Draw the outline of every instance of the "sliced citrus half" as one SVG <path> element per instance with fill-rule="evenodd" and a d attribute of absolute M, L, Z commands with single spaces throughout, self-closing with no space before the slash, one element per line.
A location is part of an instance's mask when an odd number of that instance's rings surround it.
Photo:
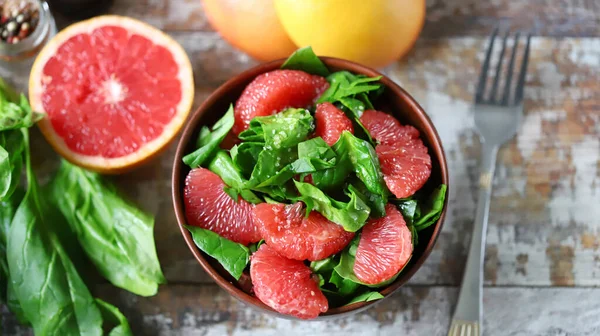
<path fill-rule="evenodd" d="M 97 17 L 71 25 L 55 36 L 42 50 L 35 61 L 31 72 L 29 84 L 29 95 L 32 108 L 47 115 L 39 124 L 42 133 L 58 153 L 75 164 L 93 170 L 106 173 L 121 173 L 144 163 L 162 149 L 175 137 L 188 115 L 193 102 L 194 90 L 193 75 L 190 62 L 183 48 L 174 40 L 156 28 L 134 19 L 111 15 Z"/>

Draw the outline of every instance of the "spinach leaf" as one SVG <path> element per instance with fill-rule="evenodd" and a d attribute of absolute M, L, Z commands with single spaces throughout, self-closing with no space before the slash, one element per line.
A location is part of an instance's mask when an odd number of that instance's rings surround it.
<path fill-rule="evenodd" d="M 7 238 L 11 223 L 18 207 L 23 197 L 22 192 L 15 192 L 7 201 L 0 201 L 0 302 L 7 302 L 7 294 L 9 282 L 9 274 L 8 265 L 6 257 Z"/>
<path fill-rule="evenodd" d="M 322 138 L 318 137 L 298 143 L 297 150 L 294 148 L 271 150 L 266 150 L 261 153 L 257 164 L 254 169 L 249 185 L 251 187 L 255 185 L 258 189 L 270 186 L 275 186 L 282 185 L 298 174 L 305 174 L 335 167 L 336 159 L 335 154 Z M 282 165 L 286 166 L 277 171 Z"/>
<path fill-rule="evenodd" d="M 291 167 L 286 167 L 297 159 L 297 152 L 296 148 L 276 148 L 278 149 L 263 150 L 260 154 L 247 185 L 248 188 L 274 186 L 283 184 L 295 174 Z"/>
<path fill-rule="evenodd" d="M 82 280 L 53 230 L 53 227 L 61 224 L 54 222 L 55 218 L 48 216 L 50 206 L 45 196 L 41 194 L 29 163 L 28 153 L 26 153 L 26 168 L 29 185 L 24 199 L 21 203 L 12 221 L 8 238 L 7 255 L 10 277 L 14 293 L 20 304 L 25 317 L 30 321 L 37 335 L 102 335 L 102 316 L 92 296 Z"/>
<path fill-rule="evenodd" d="M 261 124 L 256 122 L 254 123 L 251 121 L 248 128 L 240 133 L 238 136 L 239 139 L 246 142 L 256 142 L 265 144 L 264 143 L 264 133 Z"/>
<path fill-rule="evenodd" d="M 233 199 L 237 200 L 237 193 L 238 194 L 247 201 L 254 204 L 261 203 L 262 201 L 259 197 L 250 190 L 244 189 L 245 184 L 247 181 L 243 178 L 230 157 L 224 150 L 219 150 L 209 164 L 208 169 L 220 176 L 223 181 L 232 191 L 236 195 Z"/>
<path fill-rule="evenodd" d="M 23 153 L 25 149 L 24 134 L 24 130 L 8 130 L 0 132 L 0 200 L 4 200 L 8 199 L 17 187 L 19 183 L 23 164 Z"/>
<path fill-rule="evenodd" d="M 358 94 L 372 92 L 380 90 L 382 88 L 382 84 L 377 82 L 381 79 L 381 76 L 375 77 L 369 77 L 362 75 L 356 75 L 346 71 L 340 71 L 331 74 L 327 78 L 330 84 L 330 86 L 317 101 L 318 103 L 329 102 L 334 103 L 345 97 L 353 97 Z"/>
<path fill-rule="evenodd" d="M 250 254 L 252 254 L 256 252 L 259 248 L 261 245 L 265 243 L 264 239 L 263 239 L 259 241 L 260 242 L 250 244 L 248 247 Z"/>
<path fill-rule="evenodd" d="M 418 218 L 418 213 L 419 205 L 417 200 L 413 199 L 406 200 L 400 200 L 395 202 L 398 208 L 402 214 L 408 226 L 414 226 L 415 214 Z"/>
<path fill-rule="evenodd" d="M 348 279 L 342 277 L 334 270 L 331 275 L 329 282 L 334 285 L 337 289 L 337 293 L 341 296 L 345 297 L 351 295 L 357 291 L 361 286 L 361 284 Z"/>
<path fill-rule="evenodd" d="M 371 210 L 371 216 L 375 218 L 379 218 L 385 216 L 385 207 L 387 203 L 387 198 L 385 195 L 381 195 L 373 193 L 368 190 L 363 182 L 357 179 L 357 180 L 348 185 L 349 190 L 351 190 L 357 194 L 362 199 L 364 203 L 368 205 Z"/>
<path fill-rule="evenodd" d="M 291 108 L 273 115 L 260 117 L 256 117 L 250 122 L 250 126 L 260 125 L 262 129 L 264 139 L 265 149 L 269 150 L 271 149 L 290 148 L 307 139 L 310 134 L 314 131 L 314 120 L 309 111 L 305 109 Z"/>
<path fill-rule="evenodd" d="M 107 335 L 110 336 L 132 336 L 133 334 L 130 328 L 130 326 L 125 316 L 121 312 L 118 308 L 100 299 L 96 298 L 95 301 L 101 313 L 105 323 L 109 325 L 110 331 Z"/>
<path fill-rule="evenodd" d="M 368 291 L 358 295 L 355 297 L 349 302 L 346 304 L 348 305 L 359 302 L 367 302 L 377 300 L 384 298 L 384 296 L 378 292 L 374 291 Z"/>
<path fill-rule="evenodd" d="M 447 188 L 446 184 L 442 184 L 437 187 L 429 197 L 425 203 L 423 203 L 420 209 L 420 215 L 418 219 L 415 219 L 414 225 L 418 232 L 428 227 L 436 222 L 439 218 L 443 209 Z"/>
<path fill-rule="evenodd" d="M 308 173 L 327 169 L 334 168 L 337 162 L 337 155 L 321 137 L 317 137 L 298 144 L 298 155 L 299 159 L 293 163 L 294 172 L 299 173 Z"/>
<path fill-rule="evenodd" d="M 337 142 L 333 146 L 334 151 L 340 159 L 340 162 L 349 162 L 353 170 L 361 181 L 365 184 L 366 189 L 373 193 L 387 198 L 389 192 L 383 178 L 377 155 L 373 147 L 366 141 L 358 138 L 348 131 L 344 131 Z"/>
<path fill-rule="evenodd" d="M 204 252 L 215 259 L 237 280 L 240 278 L 249 261 L 249 257 L 250 253 L 248 248 L 241 244 L 229 240 L 220 236 L 215 232 L 197 227 L 191 226 L 186 226 L 192 235 L 192 237 L 197 247 Z"/>
<path fill-rule="evenodd" d="M 16 318 L 18 322 L 22 325 L 32 325 L 29 321 L 25 316 L 25 314 L 17 297 L 15 292 L 15 288 L 12 282 L 9 277 L 6 292 L 7 290 L 6 297 L 6 304 L 9 310 Z"/>
<path fill-rule="evenodd" d="M 325 76 L 329 75 L 329 71 L 322 61 L 318 58 L 310 46 L 309 46 L 298 49 L 284 62 L 280 69 L 300 70 L 304 71 L 308 73 L 321 76 Z"/>
<path fill-rule="evenodd" d="M 156 294 L 159 285 L 165 282 L 156 253 L 153 235 L 154 219 L 118 195 L 114 187 L 102 180 L 101 176 L 75 166 L 64 160 L 51 185 L 51 191 L 55 199 L 60 199 L 57 205 L 76 234 L 83 249 L 101 275 L 108 279 L 114 285 L 143 296 L 150 296 Z"/>
<path fill-rule="evenodd" d="M 335 167 L 325 170 L 313 174 L 313 182 L 319 189 L 330 190 L 340 187 L 344 183 L 351 172 L 356 173 L 358 177 L 364 184 L 367 190 L 374 194 L 379 195 L 387 204 L 387 196 L 390 192 L 384 182 L 376 152 L 371 145 L 366 141 L 358 138 L 348 131 L 344 131 L 332 148 L 337 157 L 337 162 Z"/>
<path fill-rule="evenodd" d="M 308 183 L 294 181 L 296 187 L 301 196 L 299 197 L 307 206 L 307 213 L 312 210 L 316 210 L 328 219 L 338 224 L 343 226 L 346 231 L 355 232 L 361 228 L 366 222 L 370 213 L 370 209 L 355 192 L 349 189 L 346 193 L 349 198 L 349 202 L 342 202 L 334 199 L 328 196 L 318 188 Z"/>
<path fill-rule="evenodd" d="M 334 256 L 332 256 L 325 259 L 320 260 L 311 262 L 310 267 L 313 272 L 313 273 L 322 274 L 326 274 L 329 272 L 333 271 L 333 269 L 337 263 Z"/>
<path fill-rule="evenodd" d="M 291 180 L 281 185 L 274 185 L 263 187 L 254 187 L 253 189 L 266 195 L 262 195 L 265 199 L 269 198 L 274 201 L 282 203 L 296 202 L 298 198 L 298 194 L 294 187 L 294 186 Z"/>
<path fill-rule="evenodd" d="M 376 142 L 372 137 L 369 132 L 360 120 L 360 118 L 365 110 L 374 108 L 370 102 L 367 95 L 363 93 L 358 95 L 363 99 L 361 100 L 355 98 L 345 97 L 339 100 L 341 110 L 345 112 L 352 121 L 355 135 L 360 138 L 366 140 L 374 146 L 376 146 Z"/>
<path fill-rule="evenodd" d="M 260 154 L 263 150 L 264 142 L 242 142 L 241 144 L 233 146 L 230 151 L 231 157 L 236 166 L 240 172 L 245 177 L 249 178 L 252 173 L 253 169 L 257 162 Z"/>
<path fill-rule="evenodd" d="M 19 95 L 0 78 L 0 201 L 8 199 L 19 183 L 20 179 L 23 162 L 24 140 L 24 131 L 19 128 L 26 128 L 30 127 L 43 117 L 41 114 L 32 112 L 30 105 L 24 95 Z"/>
<path fill-rule="evenodd" d="M 199 148 L 193 152 L 185 156 L 182 161 L 192 168 L 198 167 L 208 160 L 215 151 L 232 128 L 234 124 L 234 110 L 233 105 L 230 105 L 229 109 L 221 119 L 214 124 L 210 132 L 206 126 L 202 128 L 197 144 Z"/>
<path fill-rule="evenodd" d="M 22 93 L 20 96 L 1 79 L 0 80 L 0 131 L 13 130 L 21 128 L 29 128 L 43 117 L 43 115 L 32 111 L 28 101 Z"/>

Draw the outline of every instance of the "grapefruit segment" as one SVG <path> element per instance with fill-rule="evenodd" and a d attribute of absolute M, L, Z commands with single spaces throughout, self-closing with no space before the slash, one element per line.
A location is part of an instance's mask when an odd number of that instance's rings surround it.
<path fill-rule="evenodd" d="M 252 205 L 239 197 L 236 203 L 224 190 L 226 186 L 218 175 L 205 168 L 197 168 L 190 171 L 185 181 L 184 194 L 184 200 L 186 217 L 189 224 L 213 231 L 226 238 L 244 245 L 259 241 L 261 236 L 252 219 Z"/>
<path fill-rule="evenodd" d="M 309 319 L 316 318 L 320 313 L 328 311 L 328 302 L 312 275 L 311 269 L 301 261 L 288 259 L 280 255 L 266 243 L 261 245 L 257 252 L 253 254 L 251 258 L 250 273 L 255 295 L 265 304 L 280 313 L 294 316 L 303 319 Z"/>
<path fill-rule="evenodd" d="M 372 219 L 363 227 L 358 247 L 356 252 L 355 261 L 353 268 L 354 273 L 359 280 L 364 283 L 374 285 L 390 279 L 400 271 L 410 259 L 413 249 L 411 231 L 407 226 L 402 215 L 395 206 L 388 204 L 386 207 L 386 216 L 376 219 Z"/>
<path fill-rule="evenodd" d="M 342 250 L 354 237 L 354 233 L 345 231 L 343 227 L 327 219 L 317 212 L 312 211 L 306 219 L 305 212 L 301 201 L 292 205 L 263 203 L 255 206 L 253 213 L 254 222 L 259 229 L 263 238 L 269 246 L 283 256 L 291 259 L 312 261 L 324 259 Z"/>
<path fill-rule="evenodd" d="M 380 166 L 387 186 L 394 195 L 399 198 L 409 197 L 422 188 L 427 181 L 431 173 L 431 159 L 425 146 L 420 139 L 413 139 L 405 144 L 396 146 L 380 145 L 376 146 L 376 151 L 380 162 Z"/>
<path fill-rule="evenodd" d="M 56 151 L 73 163 L 99 172 L 116 173 L 130 169 L 146 161 L 170 142 L 179 130 L 188 115 L 193 101 L 194 87 L 191 65 L 185 52 L 179 44 L 159 30 L 137 20 L 118 16 L 102 16 L 74 24 L 59 33 L 42 49 L 32 68 L 29 85 L 30 101 L 33 109 L 47 115 L 39 124 L 41 131 Z"/>
<path fill-rule="evenodd" d="M 325 78 L 297 70 L 275 70 L 257 76 L 244 90 L 235 105 L 235 123 L 232 129 L 233 133 L 237 135 L 248 128 L 250 122 L 254 117 L 271 115 L 281 111 L 287 108 L 306 108 L 313 104 L 316 99 L 330 86 Z"/>
<path fill-rule="evenodd" d="M 419 137 L 419 131 L 411 126 L 403 126 L 392 116 L 384 112 L 369 110 L 363 113 L 360 120 L 370 133 L 380 144 L 376 146 L 376 150 L 386 185 L 396 197 L 403 198 L 411 196 L 426 183 L 431 173 L 432 166 L 430 157 L 427 148 Z"/>
<path fill-rule="evenodd" d="M 403 143 L 410 139 L 419 138 L 419 131 L 414 127 L 409 125 L 405 126 L 401 125 L 399 121 L 391 115 L 384 112 L 373 110 L 366 110 L 360 118 L 361 122 L 369 132 L 373 138 L 377 140 L 380 144 L 387 145 L 394 145 L 399 143 Z"/>
<path fill-rule="evenodd" d="M 332 103 L 326 102 L 327 103 L 318 104 L 315 112 L 316 128 L 315 134 L 321 137 L 329 146 L 333 146 L 339 138 L 343 131 L 349 131 L 350 133 L 354 133 L 352 122 L 345 114 L 345 113 L 333 105 Z"/>

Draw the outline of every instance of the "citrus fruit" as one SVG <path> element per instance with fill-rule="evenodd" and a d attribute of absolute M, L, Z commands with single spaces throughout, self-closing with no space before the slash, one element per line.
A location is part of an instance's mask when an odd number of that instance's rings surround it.
<path fill-rule="evenodd" d="M 275 5 L 280 21 L 295 44 L 299 47 L 311 46 L 317 55 L 330 56 L 346 59 L 373 67 L 382 67 L 400 58 L 413 46 L 423 26 L 426 8 L 425 0 L 313 0 L 275 0 Z"/>
<path fill-rule="evenodd" d="M 395 206 L 388 204 L 386 207 L 386 215 L 381 218 L 371 220 L 363 227 L 358 247 L 356 253 L 353 270 L 357 278 L 362 282 L 366 284 L 377 284 L 390 279 L 400 271 L 406 264 L 410 258 L 413 250 L 412 239 L 412 235 L 402 215 Z"/>
<path fill-rule="evenodd" d="M 260 240 L 261 236 L 252 219 L 252 205 L 239 197 L 237 201 L 231 198 L 224 190 L 225 185 L 219 176 L 205 168 L 197 168 L 190 171 L 186 178 L 184 190 L 184 200 L 186 217 L 189 224 L 210 230 L 228 239 L 246 245 Z"/>
<path fill-rule="evenodd" d="M 386 145 L 393 145 L 404 142 L 408 139 L 419 138 L 419 131 L 411 125 L 402 126 L 396 118 L 389 114 L 384 112 L 373 110 L 366 110 L 360 118 L 361 122 L 369 132 L 373 138 L 377 140 L 379 144 Z"/>
<path fill-rule="evenodd" d="M 328 301 L 319 288 L 318 283 L 313 277 L 311 270 L 301 261 L 288 259 L 280 255 L 266 243 L 260 246 L 257 252 L 253 254 L 251 258 L 250 273 L 255 295 L 265 304 L 280 313 L 294 316 L 303 319 L 310 319 L 315 318 L 322 312 L 328 311 Z"/>
<path fill-rule="evenodd" d="M 428 151 L 419 136 L 419 131 L 414 127 L 401 125 L 393 116 L 379 111 L 369 110 L 364 112 L 360 119 L 369 132 L 380 144 L 376 146 L 376 150 L 386 185 L 396 197 L 403 198 L 411 196 L 426 183 L 431 173 L 432 165 Z"/>
<path fill-rule="evenodd" d="M 234 111 L 235 117 L 235 123 L 232 130 L 236 135 L 248 128 L 250 122 L 253 117 L 271 115 L 290 107 L 299 108 L 303 108 L 312 105 L 317 98 L 330 86 L 325 78 L 297 70 L 275 70 L 257 76 L 244 90 L 236 103 Z"/>
<path fill-rule="evenodd" d="M 134 19 L 117 16 L 102 16 L 74 24 L 59 33 L 42 49 L 32 68 L 29 84 L 29 94 L 32 110 L 44 113 L 47 117 L 38 123 L 42 132 L 56 151 L 73 163 L 95 171 L 117 173 L 130 169 L 146 161 L 163 148 L 173 139 L 187 117 L 193 101 L 194 87 L 191 65 L 185 52 L 178 43 L 157 29 Z"/>
<path fill-rule="evenodd" d="M 266 61 L 287 57 L 298 48 L 290 39 L 280 23 L 274 8 L 273 0 L 203 0 L 203 7 L 210 23 L 220 34 L 224 39 L 240 50 L 259 60 Z"/>
<path fill-rule="evenodd" d="M 324 259 L 342 250 L 354 237 L 354 233 L 345 231 L 343 227 L 325 218 L 319 213 L 314 211 L 310 212 L 309 216 L 305 217 L 305 211 L 300 201 L 292 205 L 263 203 L 255 206 L 253 213 L 254 221 L 266 243 L 274 250 L 283 256 L 291 259 L 312 261 Z"/>
<path fill-rule="evenodd" d="M 318 104 L 315 112 L 316 128 L 316 135 L 321 137 L 331 147 L 339 138 L 343 131 L 348 131 L 353 133 L 353 128 L 352 121 L 346 116 L 344 112 L 337 108 L 332 103 L 326 102 L 327 103 Z"/>

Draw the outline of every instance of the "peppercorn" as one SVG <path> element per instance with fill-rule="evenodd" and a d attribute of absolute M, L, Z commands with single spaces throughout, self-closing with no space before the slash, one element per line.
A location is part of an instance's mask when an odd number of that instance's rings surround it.
<path fill-rule="evenodd" d="M 34 6 L 29 2 L 21 2 L 16 9 L 13 2 L 12 7 L 8 1 L 9 4 L 0 5 L 0 42 L 5 42 L 11 44 L 18 43 L 33 33 L 39 21 L 39 8 Z"/>

